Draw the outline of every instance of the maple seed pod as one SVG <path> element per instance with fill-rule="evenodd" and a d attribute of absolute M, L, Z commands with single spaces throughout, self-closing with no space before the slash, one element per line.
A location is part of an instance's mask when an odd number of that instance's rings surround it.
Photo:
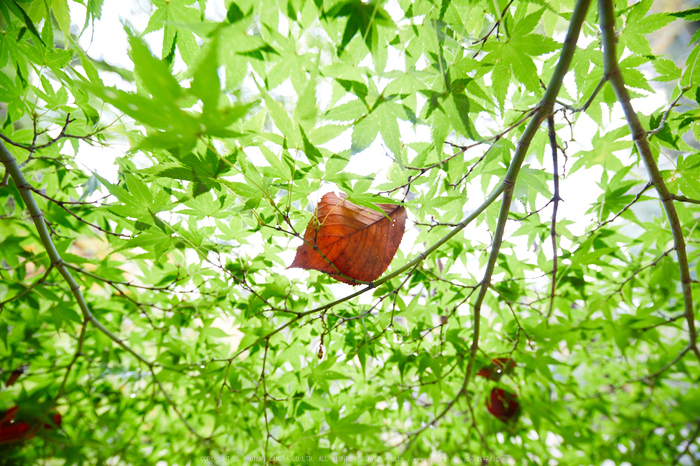
<path fill-rule="evenodd" d="M 516 400 L 517 395 L 506 391 L 500 388 L 493 388 L 490 393 L 489 397 L 486 401 L 486 406 L 489 412 L 498 419 L 506 423 L 517 419 L 521 411 L 519 402 Z"/>

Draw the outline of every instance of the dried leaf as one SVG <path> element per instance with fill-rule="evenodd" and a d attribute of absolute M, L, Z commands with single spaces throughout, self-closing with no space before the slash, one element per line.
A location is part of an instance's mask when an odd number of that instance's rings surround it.
<path fill-rule="evenodd" d="M 348 202 L 344 194 L 327 193 L 322 198 L 316 209 L 314 217 L 309 223 L 304 234 L 304 244 L 299 247 L 291 267 L 317 270 L 328 274 L 333 278 L 342 282 L 355 285 L 361 282 L 372 282 L 387 269 L 398 248 L 404 233 L 406 217 L 405 207 L 389 204 L 377 204 L 386 214 Z"/>

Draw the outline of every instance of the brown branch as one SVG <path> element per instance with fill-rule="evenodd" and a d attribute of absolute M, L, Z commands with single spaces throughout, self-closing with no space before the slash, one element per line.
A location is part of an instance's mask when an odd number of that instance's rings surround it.
<path fill-rule="evenodd" d="M 60 201 L 53 198 L 45 194 L 40 190 L 35 188 L 30 185 L 27 185 L 27 188 L 49 201 L 54 203 L 67 212 L 75 218 L 81 222 L 106 234 L 118 237 L 127 238 L 131 239 L 131 236 L 113 232 L 106 230 L 95 224 L 89 222 L 76 214 L 65 206 L 66 202 Z"/>
<path fill-rule="evenodd" d="M 403 441 L 410 440 L 404 449 L 404 453 L 408 451 L 418 438 L 421 433 L 430 427 L 434 426 L 440 420 L 448 413 L 464 392 L 464 389 L 462 389 L 455 398 L 450 401 L 447 405 L 433 420 L 414 432 L 407 434 L 407 438 Z"/>
<path fill-rule="evenodd" d="M 682 88 L 680 94 L 668 107 L 664 112 L 660 121 L 658 127 L 653 130 L 650 130 L 645 133 L 648 135 L 654 135 L 660 132 L 664 129 L 667 119 L 670 113 L 675 107 L 679 105 L 678 103 L 683 96 L 692 86 L 687 86 L 689 87 Z"/>
<path fill-rule="evenodd" d="M 666 214 L 670 227 L 678 260 L 685 311 L 689 334 L 689 347 L 700 361 L 700 350 L 697 345 L 698 334 L 695 325 L 695 318 L 691 286 L 692 282 L 683 231 L 674 203 L 674 198 L 667 188 L 653 155 L 647 137 L 647 132 L 643 127 L 631 103 L 631 99 L 624 82 L 623 76 L 617 61 L 615 29 L 614 7 L 612 0 L 599 0 L 599 6 L 600 28 L 602 32 L 604 61 L 604 71 L 613 88 L 625 115 L 631 135 L 646 166 L 650 180 L 654 185 L 658 193 Z"/>
<path fill-rule="evenodd" d="M 619 284 L 619 288 L 611 295 L 608 298 L 608 300 L 617 293 L 621 293 L 623 287 L 638 274 L 644 270 L 648 268 L 656 266 L 661 260 L 675 250 L 675 248 L 671 248 L 666 251 L 658 257 L 652 262 L 644 266 L 632 273 L 633 274 Z"/>
<path fill-rule="evenodd" d="M 561 88 L 564 77 L 568 71 L 576 49 L 576 44 L 591 0 L 577 0 L 559 60 L 544 96 L 534 111 L 533 115 L 519 140 L 508 170 L 501 184 L 503 195 L 497 224 L 491 251 L 478 295 L 474 303 L 473 323 L 472 327 L 473 335 L 469 359 L 461 391 L 432 424 L 445 415 L 461 395 L 469 396 L 467 388 L 470 381 L 479 345 L 480 321 L 481 308 L 490 285 L 493 273 L 503 239 L 506 224 L 508 219 L 515 183 L 521 167 L 527 155 L 530 144 L 543 121 L 551 115 L 553 106 Z M 423 432 L 426 426 L 417 433 Z"/>
<path fill-rule="evenodd" d="M 661 326 L 668 325 L 676 321 L 685 317 L 685 314 L 681 314 L 674 317 L 669 317 L 665 318 L 662 322 L 644 327 L 637 330 L 640 334 L 645 332 Z"/>
<path fill-rule="evenodd" d="M 655 382 L 655 380 L 671 367 L 681 360 L 691 349 L 691 347 L 687 346 L 675 357 L 668 363 L 654 373 L 629 380 L 621 384 L 616 385 L 611 385 L 609 390 L 603 392 L 599 392 L 583 397 L 582 397 L 583 400 L 599 398 L 609 394 L 613 393 L 628 384 L 642 382 L 648 384 Z"/>
<path fill-rule="evenodd" d="M 493 33 L 500 25 L 503 18 L 505 14 L 515 0 L 510 0 L 509 2 L 502 11 L 499 17 L 492 27 L 485 36 L 478 40 L 473 42 L 472 45 L 482 44 L 482 46 L 472 57 L 473 60 L 480 54 L 483 49 L 483 46 L 488 39 Z M 497 35 L 498 38 L 498 32 Z"/>
<path fill-rule="evenodd" d="M 50 273 L 53 269 L 53 263 L 48 268 L 44 274 L 42 278 L 15 295 L 9 298 L 4 301 L 0 302 L 0 314 L 5 306 L 4 305 L 32 291 L 36 287 L 40 285 L 45 283 Z"/>
<path fill-rule="evenodd" d="M 693 445 L 700 434 L 700 420 L 696 421 L 697 427 L 693 433 L 688 440 L 682 452 L 679 453 L 674 459 L 672 466 L 675 466 L 680 460 L 683 456 L 689 453 L 689 449 L 691 445 Z M 691 462 L 695 459 L 693 458 Z"/>
<path fill-rule="evenodd" d="M 83 136 L 68 134 L 66 132 L 68 125 L 76 119 L 70 119 L 70 113 L 68 113 L 65 122 L 62 127 L 60 133 L 54 138 L 52 138 L 46 143 L 38 145 L 35 144 L 37 134 L 35 126 L 34 140 L 32 144 L 28 145 L 15 142 L 6 136 L 0 133 L 0 139 L 4 140 L 7 143 L 14 146 L 28 151 L 33 154 L 35 151 L 50 147 L 63 138 L 69 138 L 85 140 L 91 140 L 89 139 L 103 129 L 99 129 L 87 135 Z M 32 157 L 23 163 L 24 166 Z"/>
<path fill-rule="evenodd" d="M 263 411 L 265 422 L 266 436 L 264 452 L 264 458 L 267 459 L 268 457 L 269 441 L 271 436 L 269 427 L 269 423 L 267 415 L 267 402 L 268 394 L 266 388 L 266 382 L 265 369 L 269 346 L 269 337 L 266 342 L 260 379 L 258 379 L 262 381 L 263 389 Z"/>
<path fill-rule="evenodd" d="M 547 322 L 552 315 L 556 288 L 558 260 L 556 224 L 559 201 L 561 200 L 559 192 L 558 153 L 558 145 L 556 139 L 555 125 L 553 115 L 551 114 L 547 117 L 548 129 L 548 134 L 553 160 L 553 175 L 554 191 L 552 200 L 553 204 L 553 208 L 550 233 L 552 246 L 553 260 L 551 287 L 549 303 L 549 309 L 546 317 Z"/>
<path fill-rule="evenodd" d="M 481 157 L 471 166 L 469 171 L 458 181 L 453 184 L 447 184 L 450 186 L 455 187 L 464 181 L 484 159 L 495 143 L 511 131 L 521 125 L 531 117 L 537 110 L 537 108 L 525 112 L 524 116 L 499 133 L 485 139 L 466 146 L 461 146 L 448 141 L 444 143 L 460 150 L 454 154 L 449 156 L 442 160 L 425 167 L 420 167 L 406 166 L 405 168 L 409 170 L 418 171 L 417 175 L 408 177 L 408 182 L 385 191 L 379 191 L 383 194 L 390 194 L 398 190 L 408 187 L 420 177 L 432 169 L 442 166 L 459 155 L 465 153 L 470 149 L 485 144 L 491 143 L 489 147 Z"/>
<path fill-rule="evenodd" d="M 36 202 L 29 184 L 16 161 L 4 144 L 0 143 L 0 161 L 10 174 L 29 212 L 38 234 L 41 242 L 44 247 L 53 267 L 59 272 L 69 287 L 71 292 L 81 311 L 84 321 L 89 322 L 97 329 L 118 345 L 131 354 L 150 369 L 153 378 L 160 388 L 164 396 L 186 426 L 198 439 L 204 440 L 189 424 L 184 418 L 175 404 L 156 376 L 154 370 L 156 363 L 151 362 L 132 348 L 121 338 L 108 329 L 94 317 L 77 282 L 59 253 L 49 233 L 43 213 Z"/>
<path fill-rule="evenodd" d="M 624 213 L 633 205 L 638 202 L 642 195 L 649 189 L 654 185 L 651 181 L 644 186 L 640 192 L 636 194 L 633 200 L 624 207 L 616 214 L 612 218 L 605 221 L 601 223 L 595 228 L 588 233 L 589 235 L 594 232 L 598 230 L 604 226 L 614 221 L 618 218 Z"/>
<path fill-rule="evenodd" d="M 58 393 L 54 399 L 54 404 L 60 399 L 62 395 L 70 373 L 73 366 L 77 360 L 82 354 L 82 349 L 85 339 L 88 320 L 84 320 L 82 325 L 80 334 L 78 340 L 78 346 L 74 355 L 72 359 L 66 368 L 66 372 L 60 387 Z"/>
<path fill-rule="evenodd" d="M 90 277 L 96 280 L 106 283 L 110 285 L 120 285 L 138 288 L 153 291 L 172 291 L 171 288 L 178 280 L 174 280 L 171 284 L 165 287 L 155 287 L 135 284 L 131 281 L 127 282 L 123 281 L 119 281 L 108 279 L 92 273 L 73 264 L 65 263 L 66 266 L 82 274 Z"/>
<path fill-rule="evenodd" d="M 537 214 L 543 210 L 553 202 L 554 202 L 554 198 L 551 198 L 545 205 L 538 209 L 534 211 L 527 213 L 524 217 L 520 218 L 515 217 L 511 219 L 515 221 L 521 222 L 536 214 Z M 513 216 L 516 214 L 512 213 L 510 214 Z"/>

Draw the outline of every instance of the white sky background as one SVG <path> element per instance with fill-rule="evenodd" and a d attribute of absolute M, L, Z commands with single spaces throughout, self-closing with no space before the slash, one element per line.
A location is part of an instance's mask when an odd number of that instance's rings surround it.
<path fill-rule="evenodd" d="M 127 22 L 138 32 L 146 28 L 153 6 L 146 0 L 109 0 L 104 3 L 102 19 L 96 22 L 94 29 L 90 26 L 83 32 L 79 44 L 92 57 L 129 70 L 134 69 L 128 55 L 128 40 L 122 22 Z M 591 170 L 582 169 L 560 181 L 560 192 L 564 202 L 560 203 L 558 219 L 575 222 L 568 228 L 576 235 L 582 235 L 596 220 L 584 215 L 602 191 L 596 186 L 603 168 L 597 167 Z M 95 170 L 107 179 L 115 180 L 117 175 L 116 159 L 128 150 L 128 146 L 116 144 L 109 147 L 94 147 L 81 142 L 80 150 L 75 159 L 88 170 Z M 367 150 L 354 155 L 346 170 L 362 175 L 375 174 L 377 184 L 382 183 L 392 162 L 387 156 L 379 135 L 377 139 Z M 591 150 L 591 138 L 597 131 L 597 125 L 584 114 L 580 114 L 573 129 L 577 141 L 570 144 L 567 152 L 569 156 L 580 150 Z M 427 125 L 412 126 L 409 122 L 400 122 L 402 142 L 430 141 L 430 131 Z M 635 109 L 647 111 L 667 105 L 669 97 L 662 88 L 657 93 L 633 101 Z M 508 233 L 516 230 L 519 226 L 516 222 L 509 222 L 505 237 L 519 246 L 516 253 L 520 259 L 533 258 L 524 237 L 514 239 L 508 238 Z M 206 17 L 220 22 L 226 15 L 224 0 L 211 1 L 207 2 Z M 401 249 L 409 257 L 418 252 L 413 243 L 419 231 L 409 223 Z M 74 27 L 78 32 L 84 23 L 85 7 L 75 2 L 69 2 Z M 472 183 L 468 191 L 476 195 L 469 199 L 465 208 L 468 214 L 484 200 L 479 183 Z M 133 91 L 133 84 L 125 82 L 114 73 L 101 72 L 105 84 Z M 490 235 L 484 224 L 477 229 L 471 225 L 466 231 L 470 238 L 479 240 L 486 244 L 490 243 Z M 620 108 L 615 106 L 611 120 L 602 128 L 603 133 L 626 124 Z M 143 37 L 157 55 L 162 47 L 162 30 Z M 325 147 L 341 150 L 350 148 L 350 132 L 348 131 Z M 548 174 L 552 172 L 551 154 L 546 152 L 543 167 L 532 156 L 525 162 L 535 168 L 544 168 Z M 661 214 L 657 203 L 638 203 L 633 209 L 650 213 Z M 396 0 L 391 0 L 386 7 L 395 20 L 400 19 L 401 11 Z M 477 130 L 487 135 L 486 129 L 500 126 L 478 118 L 475 123 Z M 403 63 L 400 56 L 390 53 L 388 68 L 403 69 Z M 467 264 L 467 270 L 471 275 L 479 277 L 482 271 L 474 260 Z M 302 277 L 309 272 L 280 269 L 274 273 L 283 273 L 290 277 Z M 287 83 L 276 89 L 274 94 L 293 94 L 293 88 Z M 253 152 L 246 151 L 256 165 L 266 165 L 265 161 Z M 573 74 L 569 72 L 565 84 L 575 96 Z M 347 285 L 337 284 L 334 291 L 343 296 L 351 288 Z M 291 263 L 297 244 L 291 243 L 285 262 Z M 633 172 L 643 180 L 647 180 L 646 171 L 641 166 Z M 559 131 L 561 140 L 567 140 L 571 134 L 568 127 Z M 662 157 L 659 161 L 663 170 L 672 167 L 672 162 Z M 540 213 L 541 218 L 548 219 L 551 214 L 551 206 Z M 178 54 L 175 64 L 176 70 L 185 68 Z M 571 243 L 561 236 L 560 244 L 565 250 Z M 552 257 L 549 243 L 543 245 L 547 257 Z M 544 205 L 549 199 L 539 198 L 538 206 Z M 567 168 L 567 174 L 574 161 L 570 159 Z M 645 72 L 654 74 L 650 65 Z M 513 208 L 522 209 L 517 201 Z M 255 256 L 255 247 L 248 253 Z M 480 153 L 471 151 L 470 156 Z M 627 234 L 636 234 L 631 229 Z M 542 284 L 549 283 L 547 277 Z M 563 40 L 563 33 L 557 40 Z M 330 190 L 332 186 L 317 195 Z M 320 95 L 322 99 L 331 97 Z M 563 157 L 559 156 L 561 165 Z"/>

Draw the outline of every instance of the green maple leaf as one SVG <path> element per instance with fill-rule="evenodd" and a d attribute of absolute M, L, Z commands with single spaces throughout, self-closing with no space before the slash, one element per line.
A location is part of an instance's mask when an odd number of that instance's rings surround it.
<path fill-rule="evenodd" d="M 361 0 L 348 0 L 334 6 L 332 9 L 324 14 L 324 18 L 334 17 L 332 18 L 348 17 L 341 41 L 338 47 L 338 55 L 342 54 L 346 47 L 359 31 L 361 33 L 365 43 L 370 51 L 377 48 L 372 46 L 374 37 L 377 33 L 377 25 L 389 26 L 393 23 L 389 15 L 380 5 L 379 1 L 374 1 L 366 3 Z"/>

